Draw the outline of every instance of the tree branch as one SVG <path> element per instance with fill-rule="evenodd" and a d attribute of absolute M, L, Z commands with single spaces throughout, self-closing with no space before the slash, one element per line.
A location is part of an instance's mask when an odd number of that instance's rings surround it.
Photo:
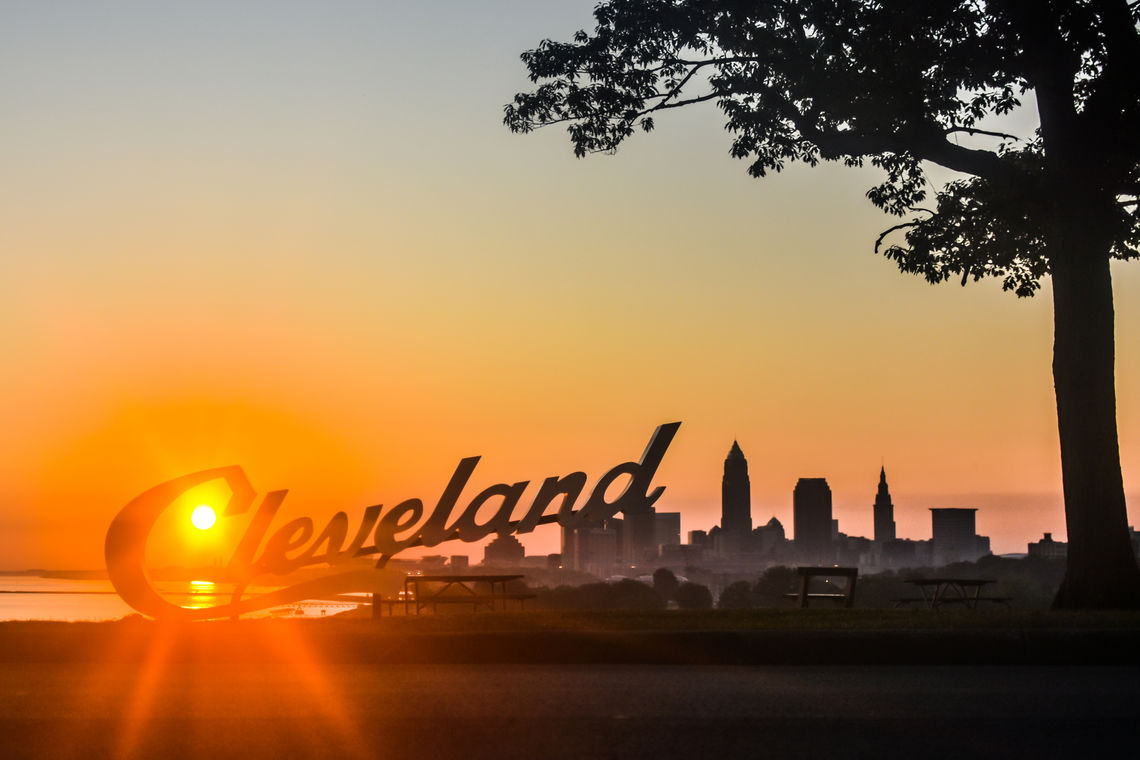
<path fill-rule="evenodd" d="M 968 127 L 955 127 L 949 129 L 943 130 L 943 134 L 948 136 L 953 133 L 961 132 L 973 135 L 983 135 L 1015 140 L 1021 141 L 1021 138 L 1011 134 Z"/>
<path fill-rule="evenodd" d="M 1021 172 L 994 152 L 958 146 L 946 139 L 944 135 L 932 136 L 928 138 L 916 140 L 909 149 L 920 158 L 931 161 L 951 170 L 992 180 L 997 179 L 1011 179 L 1020 176 Z"/>
<path fill-rule="evenodd" d="M 948 141 L 940 129 L 936 130 L 923 129 L 923 135 L 864 133 L 832 130 L 825 132 L 817 128 L 801 115 L 795 120 L 796 128 L 806 137 L 827 153 L 859 156 L 886 153 L 908 152 L 921 159 L 931 161 L 951 170 L 988 179 L 1008 179 L 1020 176 L 1020 172 L 994 152 L 962 147 Z"/>
<path fill-rule="evenodd" d="M 873 252 L 878 253 L 883 242 L 887 236 L 896 231 L 917 226 L 920 224 L 920 220 L 913 220 L 895 225 L 885 230 L 877 236 Z"/>
<path fill-rule="evenodd" d="M 693 77 L 704 64 L 693 65 L 685 76 L 679 81 L 667 92 L 659 96 L 651 96 L 654 97 L 661 97 L 664 99 L 655 106 L 649 109 L 649 111 L 657 110 L 664 107 L 667 102 L 678 95 L 682 89 Z M 649 112 L 643 110 L 643 114 Z"/>
<path fill-rule="evenodd" d="M 663 110 L 680 107 L 686 105 L 703 102 L 716 98 L 721 97 L 724 93 L 717 92 L 707 93 L 707 94 L 683 100 L 678 100 L 671 103 L 664 101 L 642 111 L 637 114 L 637 118 L 659 110 Z"/>

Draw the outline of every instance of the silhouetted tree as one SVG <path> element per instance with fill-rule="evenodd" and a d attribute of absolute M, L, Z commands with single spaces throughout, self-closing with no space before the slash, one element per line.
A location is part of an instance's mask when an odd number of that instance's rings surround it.
<path fill-rule="evenodd" d="M 652 577 L 654 589 L 666 602 L 672 600 L 674 594 L 679 582 L 675 574 L 669 568 L 659 568 L 654 572 Z"/>
<path fill-rule="evenodd" d="M 783 566 L 772 566 L 767 569 L 757 581 L 753 588 L 753 595 L 758 606 L 786 606 L 786 601 L 783 595 L 798 590 L 798 577 L 794 568 Z"/>
<path fill-rule="evenodd" d="M 665 607 L 665 602 L 653 590 L 649 585 L 630 579 L 624 579 L 615 583 L 606 584 L 610 590 L 608 607 L 616 609 L 659 609 Z"/>
<path fill-rule="evenodd" d="M 739 581 L 731 584 L 722 591 L 717 603 L 718 609 L 750 609 L 755 606 L 752 590 L 752 585 L 746 581 Z"/>
<path fill-rule="evenodd" d="M 679 585 L 674 594 L 674 599 L 680 609 L 711 609 L 713 605 L 713 600 L 711 592 L 706 586 L 690 582 L 684 582 Z"/>
<path fill-rule="evenodd" d="M 540 590 L 534 602 L 534 606 L 539 609 L 570 610 L 601 609 L 648 610 L 664 608 L 665 602 L 649 585 L 628 579 L 624 579 L 615 583 L 593 583 L 575 587 L 567 586 L 560 586 L 552 590 Z"/>
<path fill-rule="evenodd" d="M 505 123 L 516 132 L 566 122 L 576 155 L 613 150 L 637 129 L 650 131 L 658 111 L 714 100 L 726 115 L 733 156 L 748 160 L 751 175 L 761 177 L 792 162 L 840 161 L 849 166 L 874 165 L 885 172 L 886 180 L 866 193 L 875 205 L 903 219 L 875 242 L 903 271 L 920 274 L 933 283 L 995 276 L 1019 296 L 1033 295 L 1045 275 L 1052 279 L 1055 323 L 1053 371 L 1057 403 L 1069 548 L 1067 570 L 1054 604 L 1074 608 L 1140 606 L 1140 575 L 1129 545 L 1115 411 L 1113 309 L 1109 261 L 1136 257 L 1140 238 L 1140 2 L 1125 0 L 797 0 L 608 0 L 595 7 L 595 33 L 577 32 L 570 44 L 547 40 L 521 56 L 538 87 L 506 107 Z M 1040 128 L 1023 138 L 993 130 L 986 118 L 1011 113 L 1032 90 Z M 927 161 L 960 174 L 928 198 Z"/>

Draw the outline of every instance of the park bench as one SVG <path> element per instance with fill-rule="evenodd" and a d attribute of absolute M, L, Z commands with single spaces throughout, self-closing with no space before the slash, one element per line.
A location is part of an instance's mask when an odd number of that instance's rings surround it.
<path fill-rule="evenodd" d="M 800 587 L 798 592 L 784 594 L 785 598 L 796 599 L 800 608 L 807 608 L 811 599 L 826 600 L 838 603 L 842 602 L 844 607 L 853 608 L 858 569 L 854 567 L 818 567 L 802 566 L 797 568 L 797 574 L 800 580 Z M 842 577 L 847 579 L 846 583 L 841 592 L 810 592 L 810 586 L 811 578 L 823 577 L 826 583 L 830 583 L 829 577 Z"/>

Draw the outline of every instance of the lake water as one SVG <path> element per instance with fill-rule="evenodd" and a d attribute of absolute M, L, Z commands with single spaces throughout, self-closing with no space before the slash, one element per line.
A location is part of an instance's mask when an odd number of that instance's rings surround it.
<path fill-rule="evenodd" d="M 0 575 L 0 621 L 17 620 L 100 621 L 119 619 L 136 612 L 119 598 L 109 581 L 48 578 L 23 575 Z M 211 606 L 228 602 L 233 589 L 232 584 L 217 584 L 207 581 L 154 582 L 154 588 L 173 602 L 185 607 Z M 334 614 L 349 609 L 353 605 L 313 602 L 303 602 L 244 616 L 299 616 L 315 617 Z M 269 590 L 251 588 L 250 593 Z"/>

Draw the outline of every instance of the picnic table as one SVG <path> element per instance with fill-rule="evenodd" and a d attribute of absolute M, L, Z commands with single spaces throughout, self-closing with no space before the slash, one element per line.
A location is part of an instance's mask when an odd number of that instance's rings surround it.
<path fill-rule="evenodd" d="M 919 602 L 931 609 L 939 609 L 943 606 L 960 604 L 969 609 L 976 609 L 980 602 L 988 602 L 1006 604 L 1011 600 L 1007 597 L 982 596 L 983 587 L 998 582 L 994 579 L 961 578 L 945 577 L 924 578 L 910 579 L 906 582 L 918 587 L 921 597 L 906 597 L 895 600 L 897 607 Z"/>
<path fill-rule="evenodd" d="M 799 608 L 807 608 L 810 599 L 820 599 L 843 603 L 845 607 L 853 607 L 856 582 L 858 573 L 858 569 L 854 567 L 820 567 L 802 566 L 797 568 L 797 573 L 800 579 L 800 588 L 798 593 L 786 593 L 784 598 L 797 599 Z M 830 583 L 830 577 L 843 577 L 847 579 L 845 586 L 840 590 L 828 592 L 809 592 L 810 579 L 823 576 L 826 583 Z"/>

